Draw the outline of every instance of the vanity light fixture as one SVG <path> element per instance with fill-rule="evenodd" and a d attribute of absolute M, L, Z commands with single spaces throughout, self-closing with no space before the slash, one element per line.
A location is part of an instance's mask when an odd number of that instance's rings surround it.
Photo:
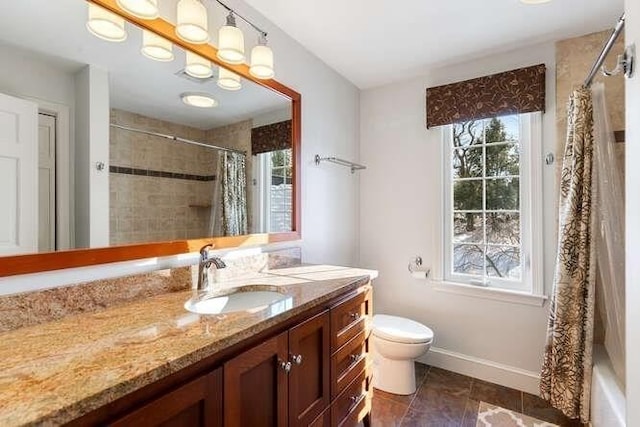
<path fill-rule="evenodd" d="M 211 95 L 205 93 L 193 92 L 182 93 L 181 96 L 182 102 L 187 105 L 200 108 L 213 108 L 218 106 L 218 101 L 214 99 Z"/>
<path fill-rule="evenodd" d="M 180 0 L 177 5 L 177 17 L 176 34 L 183 40 L 195 44 L 204 44 L 208 42 L 210 38 L 208 31 L 208 22 L 207 11 L 204 5 L 198 0 Z"/>
<path fill-rule="evenodd" d="M 144 19 L 149 19 L 149 20 L 158 18 L 159 16 L 158 0 L 117 0 L 116 2 L 119 7 L 128 13 L 134 16 Z"/>
<path fill-rule="evenodd" d="M 221 60 L 230 64 L 239 64 L 243 63 L 245 59 L 244 50 L 244 37 L 242 32 L 236 25 L 235 17 L 232 10 L 230 11 L 226 19 L 226 24 L 219 29 L 218 44 L 219 42 L 217 57 Z"/>
<path fill-rule="evenodd" d="M 97 37 L 107 41 L 115 42 L 119 42 L 123 41 L 128 37 L 125 28 L 125 20 L 121 17 L 103 8 L 92 3 L 88 3 L 88 20 L 86 25 L 89 32 Z"/>
<path fill-rule="evenodd" d="M 173 60 L 174 56 L 171 42 L 156 34 L 147 30 L 143 30 L 143 45 L 141 51 L 143 55 L 151 59 L 163 62 L 169 62 Z"/>
<path fill-rule="evenodd" d="M 219 71 L 217 84 L 220 88 L 232 91 L 239 90 L 242 88 L 241 82 L 241 77 L 237 74 L 223 67 L 219 67 Z"/>
<path fill-rule="evenodd" d="M 187 50 L 186 53 L 186 61 L 185 72 L 189 75 L 196 78 L 205 79 L 211 77 L 213 73 L 211 62 L 205 58 L 192 52 Z"/>
<path fill-rule="evenodd" d="M 273 51 L 267 45 L 266 33 L 262 33 L 259 38 L 258 43 L 252 50 L 251 55 L 250 74 L 259 79 L 270 79 L 274 77 L 273 58 Z"/>

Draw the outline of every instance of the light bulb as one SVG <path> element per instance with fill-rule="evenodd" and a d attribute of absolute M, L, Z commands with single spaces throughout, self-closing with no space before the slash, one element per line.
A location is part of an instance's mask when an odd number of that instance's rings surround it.
<path fill-rule="evenodd" d="M 252 49 L 251 55 L 250 74 L 259 79 L 270 79 L 274 77 L 274 61 L 273 52 L 266 44 L 266 37 L 262 36 L 260 39 L 259 44 Z"/>
<path fill-rule="evenodd" d="M 241 83 L 241 77 L 237 74 L 223 67 L 219 67 L 219 73 L 217 85 L 222 88 L 228 90 L 234 91 L 235 90 L 240 90 L 242 86 Z"/>
<path fill-rule="evenodd" d="M 204 5 L 197 0 L 180 0 L 177 5 L 177 17 L 176 34 L 182 39 L 188 42 L 196 44 L 206 44 L 209 40 L 207 11 Z"/>
<path fill-rule="evenodd" d="M 220 28 L 218 42 L 219 43 L 217 55 L 218 58 L 223 61 L 232 64 L 239 64 L 243 63 L 245 59 L 244 52 L 244 37 L 242 31 L 236 27 L 235 18 L 232 13 L 229 13 L 226 24 Z"/>
<path fill-rule="evenodd" d="M 210 61 L 190 51 L 186 51 L 186 61 L 185 72 L 192 77 L 199 78 L 203 79 L 211 77 L 213 74 L 212 66 Z"/>
<path fill-rule="evenodd" d="M 214 98 L 209 95 L 205 93 L 198 93 L 190 92 L 181 94 L 181 98 L 184 104 L 200 108 L 212 108 L 217 106 L 218 102 Z"/>
<path fill-rule="evenodd" d="M 151 59 L 163 62 L 168 62 L 174 60 L 174 55 L 172 49 L 172 44 L 171 42 L 156 34 L 147 30 L 143 30 L 143 45 L 141 51 L 143 55 Z"/>
<path fill-rule="evenodd" d="M 123 41 L 128 37 L 125 28 L 125 20 L 121 17 L 103 8 L 92 3 L 88 3 L 88 20 L 86 25 L 89 32 L 97 37 L 107 41 L 115 42 L 119 42 Z"/>
<path fill-rule="evenodd" d="M 134 16 L 144 19 L 155 19 L 159 17 L 158 0 L 117 0 L 116 2 L 119 7 L 128 13 Z"/>

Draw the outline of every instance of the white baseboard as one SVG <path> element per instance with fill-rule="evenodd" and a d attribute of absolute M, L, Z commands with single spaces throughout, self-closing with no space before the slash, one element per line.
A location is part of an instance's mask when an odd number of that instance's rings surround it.
<path fill-rule="evenodd" d="M 459 353 L 436 347 L 431 347 L 425 356 L 423 356 L 417 361 L 433 366 L 462 374 L 479 379 L 533 394 L 538 395 L 540 377 L 538 372 L 534 372 L 480 358 Z"/>

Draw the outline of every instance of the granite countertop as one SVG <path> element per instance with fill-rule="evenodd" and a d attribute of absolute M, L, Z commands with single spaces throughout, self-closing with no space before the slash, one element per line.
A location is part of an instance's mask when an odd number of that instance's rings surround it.
<path fill-rule="evenodd" d="M 223 315 L 199 315 L 185 311 L 184 304 L 193 294 L 191 290 L 159 295 L 95 312 L 69 316 L 59 320 L 18 329 L 0 334 L 0 425 L 56 425 L 70 421 L 201 360 L 351 289 L 355 289 L 378 275 L 374 271 L 331 266 L 299 266 L 261 273 L 220 283 L 220 287 L 233 287 L 250 284 L 278 286 L 280 291 L 291 297 L 291 308 L 279 314 L 268 310 L 255 313 L 246 312 Z"/>

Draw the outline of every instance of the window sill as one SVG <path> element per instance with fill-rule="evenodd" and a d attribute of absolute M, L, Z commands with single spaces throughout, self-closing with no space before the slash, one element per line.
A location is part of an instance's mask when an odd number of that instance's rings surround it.
<path fill-rule="evenodd" d="M 518 304 L 543 307 L 548 298 L 544 295 L 535 295 L 511 290 L 483 287 L 458 283 L 439 280 L 433 280 L 430 282 L 434 285 L 434 289 L 437 291 L 467 296 L 494 300 Z"/>

